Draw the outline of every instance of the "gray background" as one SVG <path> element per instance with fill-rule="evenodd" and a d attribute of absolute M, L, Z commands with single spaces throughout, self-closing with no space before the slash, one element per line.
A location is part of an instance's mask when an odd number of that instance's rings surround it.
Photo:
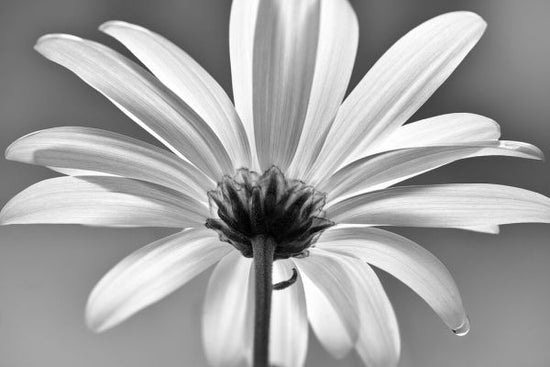
<path fill-rule="evenodd" d="M 98 336 L 86 330 L 82 319 L 86 296 L 97 280 L 126 254 L 169 232 L 160 230 L 138 229 L 93 229 L 74 226 L 31 225 L 0 228 L 0 367 L 84 366 L 164 366 L 205 366 L 199 332 L 201 303 L 208 274 L 204 274 L 179 291 L 110 332 Z M 506 226 L 498 236 L 447 230 L 399 230 L 432 251 L 449 266 L 460 288 L 472 322 L 472 332 L 466 337 L 454 337 L 428 306 L 404 286 L 389 276 L 381 274 L 399 317 L 403 342 L 402 366 L 549 366 L 548 329 L 550 325 L 550 248 L 548 241 L 550 226 L 529 224 Z M 0 1 L 0 146 L 3 150 L 12 140 L 34 130 L 63 125 L 84 125 L 112 130 L 150 141 L 152 140 L 111 104 L 71 74 L 37 55 L 31 47 L 40 35 L 52 32 L 74 33 L 121 48 L 95 28 L 105 20 L 120 19 L 141 24 L 169 37 L 195 57 L 229 91 L 228 30 L 229 1 L 213 0 L 117 1 L 107 0 Z M 475 10 L 489 22 L 488 31 L 473 52 L 416 117 L 425 117 L 443 113 L 465 111 L 489 115 L 501 124 L 504 138 L 532 142 L 550 154 L 550 40 L 550 1 L 544 0 L 429 1 L 365 0 L 354 2 L 361 26 L 360 48 L 352 82 L 353 86 L 391 43 L 414 26 L 435 15 L 452 10 Z M 501 158 L 480 158 L 455 164 L 413 180 L 417 182 L 494 182 L 524 187 L 550 195 L 549 164 Z M 0 205 L 28 185 L 54 175 L 45 169 L 0 160 Z M 361 366 L 355 355 L 336 362 L 311 337 L 307 366 Z"/>

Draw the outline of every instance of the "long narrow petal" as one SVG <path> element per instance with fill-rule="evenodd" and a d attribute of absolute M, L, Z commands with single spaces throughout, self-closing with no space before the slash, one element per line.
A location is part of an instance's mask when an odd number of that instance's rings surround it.
<path fill-rule="evenodd" d="M 321 344 L 334 358 L 340 359 L 346 356 L 354 347 L 356 341 L 349 334 L 338 311 L 324 293 L 302 271 L 301 273 L 306 297 L 307 315 L 309 322 L 314 333 Z"/>
<path fill-rule="evenodd" d="M 198 169 L 170 152 L 152 145 L 126 136 L 103 130 L 84 127 L 58 127 L 31 133 L 17 140 L 6 149 L 6 158 L 11 160 L 39 165 L 55 167 L 56 170 L 71 173 L 62 169 L 74 169 L 92 171 L 142 180 L 172 188 L 206 203 L 206 192 L 215 187 L 214 182 Z"/>
<path fill-rule="evenodd" d="M 325 231 L 317 243 L 318 247 L 325 250 L 357 258 L 367 262 L 391 274 L 408 286 L 427 302 L 441 318 L 450 329 L 457 330 L 467 324 L 467 316 L 465 312 L 459 291 L 453 278 L 445 266 L 431 253 L 412 241 L 396 234 L 376 228 L 340 228 L 336 226 Z"/>
<path fill-rule="evenodd" d="M 311 95 L 311 89 L 314 72 L 315 57 L 319 38 L 319 24 L 320 6 L 318 0 L 291 1 L 279 0 L 269 1 L 261 0 L 259 4 L 254 37 L 252 83 L 253 96 L 254 130 L 261 168 L 266 169 L 275 164 L 283 170 L 287 169 L 296 150 L 307 111 L 307 105 Z"/>
<path fill-rule="evenodd" d="M 104 331 L 120 323 L 142 309 L 160 300 L 180 287 L 218 261 L 230 251 L 231 247 L 219 241 L 215 233 L 206 229 L 189 229 L 154 242 L 136 251 L 124 259 L 106 274 L 95 287 L 91 293 L 86 308 L 86 320 L 89 327 L 93 330 L 99 332 Z"/>
<path fill-rule="evenodd" d="M 366 366 L 377 367 L 397 367 L 400 355 L 400 337 L 397 319 L 390 301 L 378 277 L 370 266 L 366 263 L 347 257 L 337 256 L 337 260 L 345 264 L 345 268 L 353 281 L 358 297 L 358 308 L 360 316 L 361 326 L 359 337 L 355 349 Z"/>
<path fill-rule="evenodd" d="M 308 343 L 308 322 L 306 310 L 306 304 L 303 283 L 299 275 L 296 282 L 286 289 L 274 291 L 272 297 L 272 310 L 270 328 L 270 364 L 276 366 L 289 366 L 302 367 L 305 361 Z M 292 277 L 293 262 L 289 260 L 278 260 L 273 265 L 273 282 L 275 283 L 287 280 Z"/>
<path fill-rule="evenodd" d="M 283 0 L 266 1 L 261 0 L 258 9 L 252 54 L 253 68 L 252 82 L 253 94 L 253 113 L 256 144 L 261 168 L 266 169 L 275 164 L 284 171 L 288 168 L 297 147 L 307 112 L 307 107 L 311 94 L 315 60 L 319 37 L 320 4 L 318 0 L 289 1 Z"/>
<path fill-rule="evenodd" d="M 204 204 L 167 188 L 125 178 L 104 176 L 74 177 L 67 176 L 44 180 L 29 187 L 11 199 L 0 212 L 0 224 L 59 223 L 114 227 L 122 226 L 137 227 L 166 227 L 181 228 L 203 224 L 209 210 Z"/>
<path fill-rule="evenodd" d="M 209 364 L 215 367 L 235 366 L 245 361 L 249 350 L 247 331 L 247 315 L 255 310 L 250 309 L 247 300 L 249 296 L 251 264 L 251 259 L 243 257 L 239 252 L 233 251 L 223 258 L 215 268 L 210 278 L 204 302 L 204 309 L 202 320 L 203 343 Z"/>
<path fill-rule="evenodd" d="M 375 225 L 409 226 L 418 227 L 439 227 L 456 228 L 468 226 L 491 225 L 537 222 L 550 223 L 550 198 L 534 192 L 514 187 L 491 184 L 442 184 L 438 185 L 405 186 L 386 189 L 357 196 L 344 200 L 327 209 L 327 216 L 338 223 L 363 223 Z"/>
<path fill-rule="evenodd" d="M 363 150 L 356 151 L 349 161 L 361 158 L 371 154 L 398 149 L 442 145 L 447 145 L 464 144 L 485 141 L 498 140 L 501 134 L 499 125 L 492 119 L 479 115 L 468 113 L 453 113 L 433 117 L 417 121 L 401 126 L 384 138 Z"/>
<path fill-rule="evenodd" d="M 253 102 L 253 91 L 252 82 L 254 38 L 259 4 L 261 0 L 234 0 L 231 7 L 229 37 L 230 55 L 233 94 L 234 98 L 235 107 L 243 123 L 251 146 L 253 158 L 257 161 L 257 151 L 255 139 L 253 111 L 252 100 Z M 259 167 L 254 167 L 255 170 L 259 170 Z"/>
<path fill-rule="evenodd" d="M 318 269 L 326 272 L 330 269 L 336 270 L 335 275 L 339 280 L 349 282 L 345 285 L 355 296 L 356 304 L 348 312 L 358 315 L 358 322 L 359 332 L 358 339 L 354 345 L 366 365 L 374 367 L 396 366 L 399 358 L 400 348 L 399 330 L 394 312 L 390 302 L 378 278 L 369 265 L 351 257 L 337 255 L 321 249 L 311 249 L 311 258 L 322 257 L 324 265 L 329 269 Z M 313 278 L 311 275 L 307 277 L 319 287 L 325 286 L 330 292 L 339 293 L 333 288 L 328 289 L 328 285 L 321 285 L 323 279 Z M 311 299 L 307 285 L 306 290 L 306 296 L 309 310 Z M 312 305 L 318 307 L 323 305 Z"/>
<path fill-rule="evenodd" d="M 313 178 L 332 172 L 342 164 L 355 149 L 360 149 L 389 134 L 409 119 L 416 111 L 434 92 L 442 84 L 480 38 L 486 26 L 485 22 L 475 14 L 467 12 L 454 12 L 435 17 L 414 29 L 394 44 L 371 69 L 346 99 L 342 105 L 312 172 Z"/>
<path fill-rule="evenodd" d="M 337 312 L 337 316 L 345 330 L 345 337 L 355 343 L 360 333 L 359 316 L 357 309 L 357 298 L 353 283 L 346 272 L 345 265 L 340 262 L 334 260 L 334 256 L 328 256 L 325 252 L 314 249 L 310 249 L 310 256 L 303 258 L 295 258 L 293 259 L 299 270 L 303 276 L 305 289 L 306 301 L 308 304 L 308 310 L 311 308 L 310 303 L 318 299 L 315 295 L 315 290 L 312 293 L 311 289 L 315 289 L 322 294 L 330 304 L 332 309 Z M 322 342 L 324 333 L 317 334 L 319 328 L 312 327 Z M 345 345 L 347 339 L 340 342 Z M 310 321 L 319 320 L 314 317 Z"/>
<path fill-rule="evenodd" d="M 315 61 L 314 70 L 310 96 L 303 128 L 294 158 L 288 172 L 289 177 L 303 178 L 305 172 L 310 168 L 322 146 L 332 122 L 341 103 L 348 85 L 356 54 L 358 38 L 358 23 L 354 12 L 347 0 L 322 0 L 320 4 L 319 37 Z"/>
<path fill-rule="evenodd" d="M 114 37 L 126 46 L 155 76 L 175 93 L 191 108 L 206 121 L 219 138 L 231 157 L 235 167 L 251 167 L 251 153 L 247 137 L 238 115 L 231 101 L 220 85 L 214 80 L 212 76 L 184 51 L 165 38 L 140 26 L 120 21 L 110 21 L 101 25 L 100 30 Z"/>
<path fill-rule="evenodd" d="M 116 175 L 110 174 L 103 172 L 86 170 L 82 169 L 64 168 L 61 167 L 47 166 L 47 168 L 64 175 L 73 176 L 118 176 Z M 7 157 L 6 155 L 6 159 L 28 163 L 34 164 L 29 157 L 28 161 L 23 160 L 22 156 L 20 161 L 18 157 Z"/>
<path fill-rule="evenodd" d="M 69 35 L 48 35 L 40 38 L 35 46 L 36 50 L 49 59 L 71 70 L 83 80 L 104 95 L 132 119 L 178 155 L 190 161 L 216 181 L 225 173 L 234 173 L 231 160 L 222 144 L 212 130 L 198 114 L 152 75 L 133 62 L 116 52 L 100 44 Z"/>
<path fill-rule="evenodd" d="M 382 153 L 364 158 L 351 163 L 339 170 L 335 174 L 324 180 L 317 186 L 320 191 L 328 193 L 329 197 L 329 204 L 351 196 L 385 188 L 410 178 L 461 159 L 483 156 L 506 156 L 533 159 L 543 159 L 543 153 L 533 145 L 525 143 L 510 141 L 488 141 L 472 144 L 468 144 L 449 146 L 437 146 L 400 149 Z"/>

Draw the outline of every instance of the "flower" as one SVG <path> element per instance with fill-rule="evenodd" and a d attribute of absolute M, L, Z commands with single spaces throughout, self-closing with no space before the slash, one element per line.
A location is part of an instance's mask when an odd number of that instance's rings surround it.
<path fill-rule="evenodd" d="M 354 349 L 367 366 L 396 366 L 400 351 L 399 331 L 393 309 L 371 265 L 393 274 L 420 295 L 456 334 L 466 334 L 470 326 L 456 284 L 443 264 L 415 242 L 375 226 L 398 226 L 457 228 L 496 233 L 500 224 L 550 221 L 550 198 L 522 189 L 494 184 L 455 184 L 390 187 L 404 180 L 460 159 L 493 155 L 541 159 L 541 151 L 528 143 L 501 141 L 497 123 L 480 115 L 455 113 L 404 124 L 452 72 L 485 31 L 485 21 L 471 12 L 453 12 L 431 19 L 408 33 L 386 52 L 344 100 L 357 48 L 358 27 L 354 12 L 346 0 L 234 0 L 231 13 L 230 50 L 235 106 L 217 83 L 191 57 L 164 38 L 141 27 L 118 21 L 104 23 L 100 29 L 123 43 L 151 72 L 103 45 L 69 35 L 44 35 L 35 47 L 44 56 L 70 69 L 166 146 L 168 150 L 112 132 L 83 127 L 63 127 L 44 130 L 20 138 L 6 150 L 7 159 L 46 166 L 66 175 L 36 183 L 13 198 L 0 213 L 1 224 L 42 223 L 72 223 L 97 226 L 185 228 L 132 253 L 106 274 L 90 295 L 86 314 L 88 325 L 96 331 L 107 330 L 172 292 L 215 263 L 204 301 L 203 336 L 207 358 L 213 366 L 229 366 L 250 359 L 253 304 L 252 237 L 267 236 L 274 245 L 273 281 L 284 288 L 273 293 L 270 344 L 272 364 L 279 366 L 303 366 L 307 349 L 309 324 L 320 343 L 337 358 Z"/>

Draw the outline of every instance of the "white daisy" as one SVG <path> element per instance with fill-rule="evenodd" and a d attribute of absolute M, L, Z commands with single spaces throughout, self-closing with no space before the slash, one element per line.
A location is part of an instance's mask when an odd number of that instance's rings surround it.
<path fill-rule="evenodd" d="M 455 184 L 389 187 L 412 177 L 463 158 L 494 155 L 541 159 L 543 154 L 531 144 L 499 140 L 499 125 L 486 117 L 465 113 L 448 114 L 403 125 L 451 73 L 483 34 L 485 22 L 472 12 L 454 12 L 435 17 L 409 32 L 387 51 L 343 101 L 354 62 L 359 30 L 354 12 L 346 0 L 235 0 L 231 11 L 230 48 L 235 106 L 211 76 L 183 51 L 161 36 L 138 26 L 118 21 L 104 23 L 100 30 L 120 40 L 150 71 L 99 43 L 67 35 L 44 35 L 35 48 L 49 59 L 70 69 L 166 146 L 167 150 L 116 133 L 85 127 L 61 127 L 35 132 L 14 142 L 6 151 L 7 159 L 46 166 L 67 175 L 39 182 L 14 197 L 1 211 L 1 224 L 44 223 L 73 223 L 96 226 L 157 227 L 186 228 L 138 250 L 119 263 L 97 285 L 90 296 L 86 313 L 88 325 L 95 331 L 107 330 L 172 292 L 215 263 L 204 301 L 203 336 L 207 359 L 212 366 L 230 366 L 244 362 L 265 367 L 269 340 L 269 363 L 278 366 L 303 366 L 306 354 L 309 324 L 322 345 L 337 359 L 354 349 L 367 366 L 396 366 L 400 351 L 399 331 L 393 309 L 371 265 L 393 274 L 420 295 L 456 334 L 466 334 L 470 326 L 457 287 L 445 266 L 427 251 L 410 240 L 374 226 L 409 226 L 455 228 L 496 233 L 501 223 L 550 222 L 550 198 L 515 187 L 487 184 Z M 256 332 L 253 357 L 253 324 Z"/>

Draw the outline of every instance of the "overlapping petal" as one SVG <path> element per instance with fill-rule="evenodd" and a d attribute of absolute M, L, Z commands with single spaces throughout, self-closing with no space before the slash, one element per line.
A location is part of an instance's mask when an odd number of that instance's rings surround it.
<path fill-rule="evenodd" d="M 68 35 L 53 34 L 41 37 L 35 47 L 39 52 L 49 59 L 71 70 L 87 83 L 104 95 L 138 124 L 154 136 L 180 157 L 187 159 L 212 178 L 216 179 L 234 170 L 231 160 L 221 142 L 212 130 L 192 108 L 180 99 L 157 79 L 139 66 L 115 51 L 95 42 Z"/>
<path fill-rule="evenodd" d="M 174 291 L 218 261 L 231 251 L 231 247 L 219 241 L 217 235 L 211 231 L 204 229 L 191 229 L 166 237 L 136 251 L 124 259 L 105 275 L 96 286 L 89 297 L 86 310 L 86 319 L 89 327 L 98 332 L 106 330 L 118 324 L 142 309 L 163 298 Z"/>
<path fill-rule="evenodd" d="M 44 180 L 29 187 L 11 199 L 0 212 L 0 224 L 54 223 L 81 224 L 85 225 L 115 227 L 121 226 L 132 227 L 164 227 L 181 228 L 204 224 L 204 218 L 208 216 L 208 209 L 204 204 L 175 191 L 155 185 L 120 177 L 94 176 L 74 177 L 68 176 Z"/>
<path fill-rule="evenodd" d="M 220 85 L 212 77 L 208 72 L 180 48 L 165 38 L 151 31 L 139 26 L 120 21 L 110 21 L 101 25 L 100 30 L 114 37 L 126 46 L 157 78 L 174 92 L 208 124 L 220 139 L 232 159 L 234 167 L 251 167 L 251 152 L 247 137 L 239 117 L 231 101 Z"/>
<path fill-rule="evenodd" d="M 165 150 L 144 142 L 119 134 L 99 129 L 83 127 L 58 127 L 31 133 L 17 140 L 6 149 L 6 158 L 16 161 L 54 167 L 58 171 L 70 174 L 88 173 L 83 170 L 138 179 L 165 186 L 181 192 L 202 202 L 206 202 L 206 191 L 215 187 L 214 182 L 194 166 Z"/>
<path fill-rule="evenodd" d="M 324 179 L 318 185 L 319 190 L 328 194 L 328 205 L 347 197 L 385 188 L 407 179 L 461 159 L 483 156 L 506 156 L 533 159 L 543 159 L 543 153 L 536 147 L 530 144 L 512 141 L 486 141 L 475 143 L 458 145 L 404 148 L 369 156 L 350 163 L 331 176 Z"/>
<path fill-rule="evenodd" d="M 247 360 L 248 355 L 251 350 L 251 343 L 250 332 L 253 325 L 248 322 L 249 314 L 254 312 L 253 307 L 253 295 L 250 291 L 252 285 L 251 270 L 252 259 L 243 257 L 238 251 L 233 251 L 222 259 L 215 268 L 210 278 L 204 302 L 204 311 L 202 317 L 202 329 L 205 352 L 210 365 L 217 367 L 235 366 Z"/>
<path fill-rule="evenodd" d="M 453 113 L 433 117 L 417 121 L 401 126 L 385 137 L 380 139 L 369 146 L 354 152 L 347 161 L 350 162 L 380 152 L 406 148 L 419 147 L 425 147 L 441 145 L 448 145 L 463 144 L 486 141 L 498 140 L 500 137 L 500 126 L 492 119 L 479 115 L 468 113 Z"/>
<path fill-rule="evenodd" d="M 333 257 L 321 250 L 311 249 L 312 255 L 304 258 L 294 258 L 294 261 L 302 275 L 304 279 L 305 294 L 307 303 L 314 302 L 317 297 L 310 296 L 312 288 L 316 288 L 318 293 L 320 291 L 332 307 L 343 326 L 348 339 L 355 343 L 359 337 L 360 329 L 359 316 L 357 312 L 357 298 L 356 291 L 343 263 L 336 261 Z M 314 289 L 313 296 L 316 293 Z"/>
<path fill-rule="evenodd" d="M 386 189 L 360 195 L 346 199 L 331 206 L 327 210 L 327 216 L 338 223 L 362 223 L 374 225 L 457 228 L 462 227 L 537 222 L 550 223 L 550 198 L 528 190 L 508 186 L 492 184 L 439 184 L 435 185 L 403 186 Z"/>
<path fill-rule="evenodd" d="M 310 182 L 316 183 L 319 178 L 334 171 L 357 149 L 362 149 L 392 132 L 408 120 L 412 115 L 433 93 L 441 85 L 480 38 L 487 24 L 477 15 L 467 12 L 453 12 L 436 17 L 422 24 L 411 31 L 393 45 L 370 70 L 342 104 L 314 167 L 308 176 Z"/>
<path fill-rule="evenodd" d="M 316 0 L 290 1 L 279 0 L 267 1 L 259 0 L 252 55 L 252 86 L 254 130 L 261 170 L 264 170 L 275 164 L 284 171 L 290 164 L 298 143 L 307 111 L 307 102 L 310 98 L 316 57 L 319 34 L 320 2 Z"/>
<path fill-rule="evenodd" d="M 306 297 L 309 309 L 322 307 L 324 303 L 318 304 L 310 304 L 320 298 L 310 298 L 312 286 L 314 293 L 321 291 L 328 299 L 349 292 L 353 292 L 355 300 L 352 309 L 345 311 L 358 316 L 357 325 L 358 337 L 354 345 L 358 353 L 366 365 L 375 367 L 396 366 L 399 358 L 400 350 L 399 330 L 393 309 L 378 278 L 369 265 L 351 257 L 335 255 L 322 249 L 312 249 L 309 261 L 324 264 L 328 269 L 316 269 L 307 276 L 309 281 L 305 283 Z M 323 313 L 332 314 L 333 308 L 319 311 L 310 321 L 314 330 L 324 345 L 332 338 L 337 339 L 325 332 L 330 330 L 328 326 L 320 325 L 323 321 L 317 317 Z M 312 277 L 321 275 L 316 271 L 323 272 L 332 271 L 336 274 L 341 282 L 345 281 L 350 283 L 340 285 L 340 289 L 327 287 L 322 280 Z M 340 343 L 342 347 L 346 347 L 345 341 L 350 340 L 349 335 L 342 340 L 335 340 L 336 343 Z M 346 348 L 340 349 L 329 347 L 327 349 L 342 353 Z M 332 324 L 334 330 L 340 333 L 339 324 Z M 342 309 L 336 309 L 342 318 Z M 331 316 L 326 321 L 335 321 Z M 299 259 L 298 264 L 303 265 L 303 261 Z"/>
<path fill-rule="evenodd" d="M 343 98 L 348 85 L 356 54 L 358 39 L 358 23 L 354 12 L 347 0 L 321 0 L 320 4 L 318 44 L 315 65 L 311 65 L 314 71 L 309 101 L 303 101 L 307 106 L 307 111 L 304 122 L 303 128 L 293 161 L 288 170 L 288 176 L 300 179 L 305 178 L 304 174 L 311 167 L 323 145 L 326 136 Z"/>
<path fill-rule="evenodd" d="M 378 228 L 355 227 L 341 228 L 337 226 L 324 232 L 318 242 L 319 248 L 339 254 L 363 260 L 391 274 L 411 288 L 430 305 L 451 330 L 458 330 L 467 323 L 467 316 L 465 312 L 459 291 L 454 280 L 444 264 L 427 250 L 408 239 L 393 233 Z"/>
<path fill-rule="evenodd" d="M 233 5 L 231 20 L 230 40 L 235 100 L 238 111 L 249 126 L 248 130 L 253 130 L 261 169 L 265 170 L 274 164 L 285 171 L 288 167 L 297 151 L 297 158 L 290 173 L 299 178 L 302 167 L 310 165 L 321 145 L 345 92 L 352 68 L 357 45 L 358 27 L 354 12 L 346 0 L 263 1 L 237 0 Z"/>
<path fill-rule="evenodd" d="M 291 366 L 302 367 L 305 361 L 308 343 L 308 321 L 306 309 L 306 303 L 303 284 L 300 275 L 293 285 L 282 290 L 277 290 L 272 293 L 272 303 L 270 329 L 270 363 L 275 366 Z M 273 280 L 274 284 L 291 278 L 294 263 L 290 260 L 279 260 L 273 263 Z"/>
<path fill-rule="evenodd" d="M 312 329 L 317 338 L 325 349 L 335 358 L 339 359 L 345 356 L 354 348 L 356 340 L 352 338 L 347 331 L 342 319 L 337 310 L 324 293 L 302 272 L 301 275 L 303 282 L 306 296 L 307 316 Z"/>

